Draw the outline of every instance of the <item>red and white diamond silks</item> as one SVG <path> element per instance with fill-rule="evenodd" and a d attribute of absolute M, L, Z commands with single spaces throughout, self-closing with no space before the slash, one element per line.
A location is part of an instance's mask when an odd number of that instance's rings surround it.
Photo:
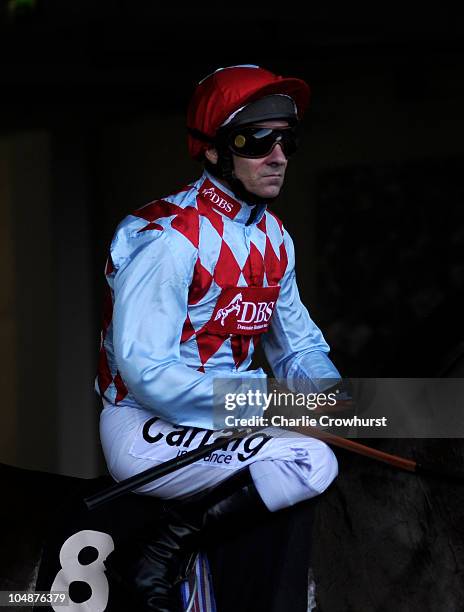
<path fill-rule="evenodd" d="M 247 225 L 251 210 L 248 204 L 236 198 L 206 171 L 199 180 L 174 194 L 148 204 L 125 218 L 118 227 L 112 242 L 106 269 L 107 287 L 96 390 L 110 403 L 144 406 L 169 422 L 212 429 L 213 377 L 261 378 L 265 376 L 262 370 L 248 371 L 255 346 L 261 337 L 266 355 L 276 377 L 297 379 L 339 378 L 339 374 L 327 355 L 329 347 L 300 300 L 294 274 L 294 253 L 291 239 L 279 219 L 262 204 L 251 224 Z"/>

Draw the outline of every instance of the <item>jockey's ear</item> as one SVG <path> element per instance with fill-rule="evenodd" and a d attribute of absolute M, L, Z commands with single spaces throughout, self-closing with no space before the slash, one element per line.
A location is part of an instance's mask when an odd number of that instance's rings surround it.
<path fill-rule="evenodd" d="M 217 150 L 213 147 L 212 147 L 205 152 L 205 157 L 208 161 L 214 165 L 216 165 L 218 161 L 218 154 Z"/>

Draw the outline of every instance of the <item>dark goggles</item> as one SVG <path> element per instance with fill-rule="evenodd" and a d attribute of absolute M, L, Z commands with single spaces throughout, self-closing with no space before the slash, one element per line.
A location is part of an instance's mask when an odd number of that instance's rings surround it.
<path fill-rule="evenodd" d="M 297 151 L 298 143 L 298 136 L 296 127 L 292 126 L 280 128 L 272 128 L 256 126 L 245 126 L 234 130 L 227 136 L 226 145 L 236 155 L 247 158 L 260 158 L 265 157 L 270 154 L 276 144 L 281 145 L 285 157 L 288 158 Z"/>

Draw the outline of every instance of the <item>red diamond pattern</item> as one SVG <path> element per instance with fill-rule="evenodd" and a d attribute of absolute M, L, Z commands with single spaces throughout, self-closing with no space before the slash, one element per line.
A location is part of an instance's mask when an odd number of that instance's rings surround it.
<path fill-rule="evenodd" d="M 222 288 L 226 286 L 232 286 L 237 285 L 241 270 L 230 248 L 224 240 L 222 242 L 220 254 L 213 275 L 215 282 Z"/>
<path fill-rule="evenodd" d="M 202 365 L 204 366 L 211 357 L 216 353 L 227 338 L 227 336 L 223 336 L 215 335 L 207 333 L 201 333 L 197 338 L 197 345 Z"/>
<path fill-rule="evenodd" d="M 263 215 L 263 216 L 258 224 L 257 223 L 257 228 L 259 229 L 266 234 L 266 215 Z"/>
<path fill-rule="evenodd" d="M 221 237 L 223 236 L 224 228 L 224 223 L 220 213 L 205 204 L 202 198 L 198 197 L 197 200 L 199 214 L 203 216 L 207 217 L 211 224 Z"/>
<path fill-rule="evenodd" d="M 243 269 L 242 272 L 248 286 L 261 287 L 263 283 L 264 275 L 264 263 L 263 258 L 260 252 L 253 242 L 250 243 L 250 252 Z"/>
<path fill-rule="evenodd" d="M 185 321 L 182 332 L 181 339 L 181 343 L 185 342 L 191 338 L 195 333 L 195 331 L 192 324 L 190 319 L 188 315 Z"/>
<path fill-rule="evenodd" d="M 135 216 L 143 219 L 149 222 L 153 222 L 160 218 L 174 215 L 180 213 L 183 209 L 176 205 L 163 200 L 156 200 L 146 205 L 132 213 Z"/>
<path fill-rule="evenodd" d="M 199 221 L 198 212 L 194 207 L 188 206 L 183 209 L 181 213 L 174 218 L 171 224 L 172 227 L 177 230 L 191 242 L 195 248 L 198 248 L 199 230 Z"/>
<path fill-rule="evenodd" d="M 278 284 L 281 278 L 281 263 L 280 259 L 276 255 L 268 236 L 266 236 L 266 243 L 264 257 L 264 263 L 268 285 L 270 286 Z"/>
<path fill-rule="evenodd" d="M 158 230 L 163 231 L 164 227 L 159 224 L 154 222 L 150 222 L 149 224 L 137 231 L 139 232 L 136 233 L 140 233 L 145 231 L 154 230 Z"/>
<path fill-rule="evenodd" d="M 287 265 L 287 256 L 285 248 L 282 242 L 279 252 L 280 258 L 277 256 L 267 232 L 266 216 L 264 215 L 258 225 L 259 229 L 266 234 L 264 257 L 254 242 L 250 242 L 250 252 L 242 270 L 226 241 L 222 240 L 220 253 L 215 268 L 213 277 L 198 258 L 195 266 L 193 279 L 188 300 L 189 305 L 197 304 L 208 292 L 213 279 L 220 288 L 237 285 L 241 274 L 249 286 L 263 286 L 265 273 L 268 285 L 275 285 L 279 283 Z M 203 327 L 195 332 L 191 321 L 188 316 L 183 327 L 182 342 L 186 341 L 195 336 L 198 350 L 202 365 L 197 369 L 204 372 L 204 366 L 223 344 L 227 337 L 209 334 Z M 259 342 L 259 336 L 245 336 L 235 335 L 230 337 L 230 341 L 233 359 L 237 368 L 248 358 L 251 342 L 255 348 Z M 197 199 L 199 212 L 206 215 L 219 234 L 223 234 L 223 222 L 218 213 L 202 203 L 201 199 Z M 279 219 L 273 215 L 277 222 L 282 234 L 283 228 Z"/>
<path fill-rule="evenodd" d="M 205 296 L 209 289 L 213 279 L 212 275 L 208 271 L 202 264 L 200 258 L 198 258 L 195 264 L 193 278 L 189 291 L 188 304 L 192 305 L 197 303 Z"/>
<path fill-rule="evenodd" d="M 268 286 L 278 284 L 286 270 L 289 262 L 283 240 L 280 245 L 278 257 L 267 231 L 273 226 L 266 214 L 271 215 L 277 224 L 283 237 L 283 223 L 270 210 L 262 217 L 256 227 L 265 234 L 264 255 L 252 241 L 249 254 L 242 269 L 229 246 L 224 239 L 224 220 L 220 213 L 197 197 L 195 206 L 182 207 L 164 200 L 157 200 L 136 211 L 133 215 L 147 221 L 147 225 L 138 231 L 163 230 L 163 226 L 155 221 L 165 217 L 174 217 L 171 222 L 172 227 L 183 235 L 197 249 L 199 245 L 200 215 L 205 216 L 222 240 L 219 256 L 212 275 L 198 257 L 195 264 L 193 277 L 188 296 L 189 307 L 199 303 L 209 292 L 214 281 L 221 288 L 238 285 L 239 279 L 245 279 L 248 286 L 263 287 L 265 274 Z M 237 369 L 248 357 L 251 346 L 258 347 L 260 336 L 232 335 L 234 336 L 212 334 L 203 328 L 196 331 L 188 314 L 183 325 L 181 339 L 182 343 L 195 339 L 201 363 L 197 369 L 201 372 L 205 372 L 205 366 L 229 338 L 234 364 Z M 108 284 L 104 298 L 102 341 L 99 358 L 98 381 L 100 391 L 103 395 L 112 384 L 116 391 L 116 404 L 122 401 L 129 393 L 118 370 L 113 377 L 104 343 L 105 337 L 112 320 L 113 304 L 111 288 Z M 109 277 L 114 273 L 114 265 L 110 255 L 106 264 L 105 274 Z M 175 193 L 181 193 L 191 188 L 187 187 Z M 259 244 L 264 241 L 262 235 Z"/>
<path fill-rule="evenodd" d="M 251 336 L 245 336 L 235 335 L 231 337 L 231 344 L 234 361 L 235 365 L 237 368 L 241 365 L 248 355 L 251 338 Z"/>

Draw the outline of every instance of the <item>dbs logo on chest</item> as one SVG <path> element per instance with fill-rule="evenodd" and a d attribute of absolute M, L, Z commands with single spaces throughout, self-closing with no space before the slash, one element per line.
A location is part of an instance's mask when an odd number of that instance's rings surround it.
<path fill-rule="evenodd" d="M 208 189 L 204 189 L 201 193 L 205 196 L 214 204 L 218 207 L 228 212 L 231 212 L 233 207 L 232 202 L 229 201 L 218 195 L 215 191 L 214 186 Z"/>
<path fill-rule="evenodd" d="M 241 205 L 227 194 L 220 189 L 210 181 L 206 179 L 203 184 L 200 191 L 200 195 L 204 202 L 221 212 L 226 216 L 233 220 L 241 209 Z"/>
<path fill-rule="evenodd" d="M 280 286 L 270 287 L 231 287 L 223 289 L 218 299 L 211 318 L 205 327 L 209 332 L 217 334 L 236 334 L 249 335 L 260 334 L 268 330 L 270 322 L 280 290 Z"/>

